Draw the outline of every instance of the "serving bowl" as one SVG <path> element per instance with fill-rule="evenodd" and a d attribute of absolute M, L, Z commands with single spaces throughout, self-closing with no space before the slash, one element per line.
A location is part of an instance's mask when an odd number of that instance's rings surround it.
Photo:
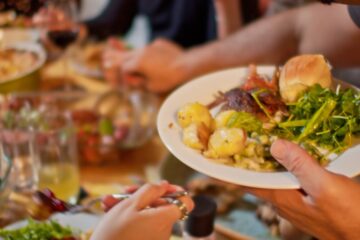
<path fill-rule="evenodd" d="M 31 91 L 38 89 L 40 84 L 40 69 L 44 64 L 46 60 L 46 53 L 40 44 L 35 43 L 31 42 L 19 42 L 7 45 L 2 49 L 11 49 L 27 51 L 32 52 L 37 55 L 37 62 L 26 71 L 19 73 L 14 76 L 8 77 L 9 78 L 0 79 L 0 93 L 5 94 L 14 92 Z"/>

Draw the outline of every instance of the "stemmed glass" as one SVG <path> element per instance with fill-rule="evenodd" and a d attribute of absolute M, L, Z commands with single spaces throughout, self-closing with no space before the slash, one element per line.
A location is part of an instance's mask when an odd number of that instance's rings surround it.
<path fill-rule="evenodd" d="M 63 58 L 63 62 L 64 82 L 69 79 L 68 57 L 67 50 L 71 44 L 72 44 L 78 39 L 80 32 L 80 26 L 78 23 L 78 17 L 77 4 L 76 0 L 48 0 L 44 9 L 40 10 L 33 20 L 43 33 L 45 40 L 50 47 L 55 47 L 62 52 Z M 64 87 L 68 88 L 67 83 Z"/>

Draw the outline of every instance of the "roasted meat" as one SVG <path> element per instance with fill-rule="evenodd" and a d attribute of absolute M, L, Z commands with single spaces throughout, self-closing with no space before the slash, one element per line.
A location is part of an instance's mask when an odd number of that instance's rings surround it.
<path fill-rule="evenodd" d="M 276 70 L 271 81 L 268 81 L 256 73 L 256 69 L 252 69 L 246 82 L 240 87 L 232 89 L 224 93 L 220 93 L 213 102 L 208 105 L 209 108 L 213 108 L 221 104 L 223 104 L 220 111 L 231 110 L 241 111 L 250 113 L 256 116 L 261 120 L 265 122 L 269 121 L 269 115 L 272 117 L 279 112 L 285 116 L 287 112 L 287 108 L 284 102 L 282 101 L 278 91 L 277 83 L 278 75 Z"/>

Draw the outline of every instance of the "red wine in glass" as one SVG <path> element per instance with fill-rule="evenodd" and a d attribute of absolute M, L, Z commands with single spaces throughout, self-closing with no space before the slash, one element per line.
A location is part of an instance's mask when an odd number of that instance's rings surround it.
<path fill-rule="evenodd" d="M 77 39 L 78 35 L 78 31 L 77 30 L 65 29 L 63 30 L 49 30 L 47 33 L 48 36 L 51 41 L 57 46 L 62 49 L 64 49 L 66 48 Z"/>

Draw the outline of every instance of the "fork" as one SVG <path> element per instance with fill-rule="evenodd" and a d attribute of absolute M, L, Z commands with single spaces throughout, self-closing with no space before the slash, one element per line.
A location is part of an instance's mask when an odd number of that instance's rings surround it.
<path fill-rule="evenodd" d="M 72 204 L 66 203 L 67 211 L 64 212 L 66 213 L 70 213 L 72 214 L 82 212 L 91 211 L 91 207 L 98 203 L 102 201 L 104 196 L 100 196 L 92 199 L 84 205 Z M 165 200 L 168 202 L 172 199 L 176 199 L 182 197 L 187 196 L 190 194 L 186 191 L 178 191 L 164 195 L 160 198 Z M 109 196 L 111 196 L 116 199 L 121 201 L 129 198 L 133 195 L 131 194 L 112 194 Z"/>

